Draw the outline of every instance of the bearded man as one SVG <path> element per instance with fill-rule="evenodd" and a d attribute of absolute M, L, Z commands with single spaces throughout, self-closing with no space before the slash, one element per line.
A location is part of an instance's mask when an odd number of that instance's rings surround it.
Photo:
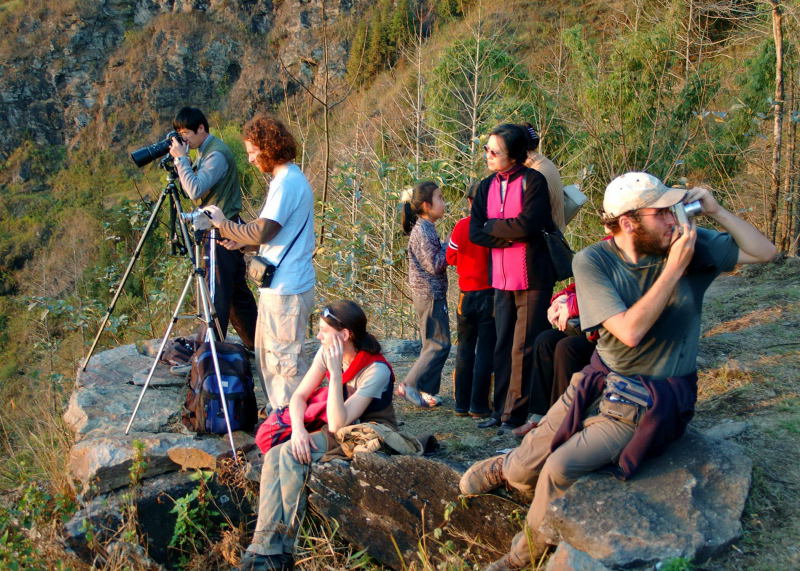
<path fill-rule="evenodd" d="M 657 178 L 644 172 L 631 172 L 614 179 L 605 190 L 603 221 L 613 238 L 588 247 L 577 254 L 573 263 L 582 331 L 599 331 L 598 345 L 589 365 L 572 377 L 568 390 L 512 452 L 476 463 L 463 476 L 459 485 L 463 495 L 484 493 L 505 484 L 534 496 L 526 520 L 527 528 L 516 535 L 508 553 L 488 567 L 493 570 L 522 569 L 544 553 L 547 544 L 539 529 L 548 505 L 563 494 L 579 477 L 608 465 L 621 480 L 632 477 L 643 459 L 662 453 L 669 443 L 681 436 L 693 414 L 697 391 L 696 363 L 703 295 L 716 276 L 740 263 L 769 262 L 776 254 L 775 246 L 750 224 L 723 208 L 706 188 L 680 189 L 668 188 Z M 674 211 L 693 201 L 700 201 L 701 211 L 724 229 L 725 233 L 695 227 L 693 219 L 678 225 Z"/>

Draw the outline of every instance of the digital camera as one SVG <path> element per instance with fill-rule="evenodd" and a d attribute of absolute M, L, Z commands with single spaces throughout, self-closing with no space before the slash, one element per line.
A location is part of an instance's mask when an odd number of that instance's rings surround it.
<path fill-rule="evenodd" d="M 191 224 L 194 230 L 198 231 L 210 229 L 212 226 L 211 219 L 211 215 L 203 209 L 198 209 L 191 212 L 181 213 L 181 217 L 187 222 Z"/>
<path fill-rule="evenodd" d="M 698 200 L 686 203 L 680 202 L 671 207 L 673 213 L 679 227 L 689 224 L 689 218 L 696 216 L 702 212 L 702 202 Z"/>

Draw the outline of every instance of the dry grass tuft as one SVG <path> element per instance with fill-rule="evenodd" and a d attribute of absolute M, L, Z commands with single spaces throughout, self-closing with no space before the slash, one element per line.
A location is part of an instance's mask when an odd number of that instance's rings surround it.
<path fill-rule="evenodd" d="M 719 334 L 733 332 L 763 324 L 770 324 L 783 317 L 789 313 L 794 314 L 794 309 L 774 306 L 772 307 L 762 308 L 751 311 L 738 318 L 722 322 L 705 332 L 702 336 L 703 338 L 712 337 Z"/>

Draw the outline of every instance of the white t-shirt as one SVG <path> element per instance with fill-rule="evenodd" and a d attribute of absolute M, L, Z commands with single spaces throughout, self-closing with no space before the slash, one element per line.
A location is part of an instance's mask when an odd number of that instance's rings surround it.
<path fill-rule="evenodd" d="M 283 295 L 291 295 L 306 292 L 315 285 L 315 272 L 312 262 L 312 256 L 315 244 L 313 212 L 314 199 L 310 185 L 301 170 L 292 162 L 278 167 L 277 172 L 270 184 L 268 197 L 259 217 L 273 220 L 281 225 L 281 230 L 269 243 L 260 245 L 259 255 L 276 265 L 281 262 L 273 278 L 270 288 L 263 288 L 266 292 Z M 286 249 L 299 234 L 290 250 L 286 254 Z"/>

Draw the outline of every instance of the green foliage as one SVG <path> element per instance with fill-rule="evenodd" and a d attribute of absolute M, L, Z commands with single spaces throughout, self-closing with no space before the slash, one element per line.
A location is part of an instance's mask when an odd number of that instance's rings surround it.
<path fill-rule="evenodd" d="M 170 513 L 176 514 L 177 518 L 169 547 L 176 549 L 181 553 L 181 564 L 185 566 L 192 554 L 201 553 L 207 546 L 210 537 L 217 528 L 214 519 L 221 514 L 212 508 L 212 497 L 207 483 L 213 478 L 213 471 L 196 471 L 191 478 L 199 482 L 196 488 L 184 497 L 176 499 L 175 504 Z"/>
<path fill-rule="evenodd" d="M 348 81 L 359 86 L 380 72 L 391 67 L 398 61 L 402 49 L 410 37 L 414 34 L 414 30 L 418 23 L 410 0 L 380 0 L 365 16 L 356 27 L 350 50 L 346 74 Z"/>
<path fill-rule="evenodd" d="M 453 162 L 449 169 L 456 176 L 460 175 L 462 185 L 475 178 L 483 167 L 480 149 L 482 144 L 477 137 L 483 136 L 499 123 L 527 121 L 539 113 L 544 113 L 548 105 L 547 98 L 530 79 L 525 69 L 497 33 L 476 32 L 466 38 L 457 40 L 445 49 L 428 75 L 426 98 L 430 118 L 429 122 L 434 134 L 438 156 Z"/>
<path fill-rule="evenodd" d="M 659 571 L 691 571 L 695 569 L 695 567 L 690 560 L 682 557 L 674 557 L 658 563 L 655 568 Z"/>
<path fill-rule="evenodd" d="M 40 549 L 38 542 L 34 539 L 37 535 L 36 528 L 50 525 L 55 519 L 65 523 L 76 509 L 73 499 L 63 495 L 51 495 L 35 484 L 30 484 L 24 490 L 20 499 L 16 505 L 10 508 L 0 507 L 0 568 L 12 570 L 23 569 L 65 569 L 64 562 L 53 563 Z"/>

